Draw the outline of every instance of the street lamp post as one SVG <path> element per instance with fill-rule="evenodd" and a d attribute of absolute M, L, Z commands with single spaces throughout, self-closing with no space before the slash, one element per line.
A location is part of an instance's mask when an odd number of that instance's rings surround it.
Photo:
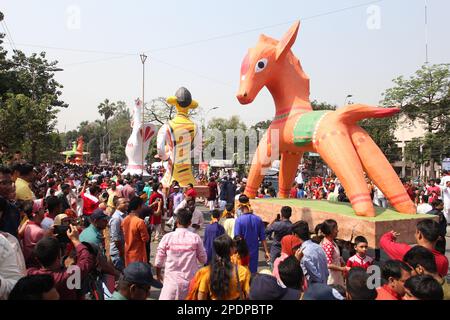
<path fill-rule="evenodd" d="M 205 122 L 207 119 L 208 114 L 210 111 L 218 109 L 220 107 L 213 107 L 209 109 L 206 113 L 203 119 L 202 127 L 203 126 L 205 125 Z"/>
<path fill-rule="evenodd" d="M 145 89 L 145 62 L 147 58 L 147 57 L 144 53 L 140 55 L 140 57 L 142 64 L 142 126 L 141 124 L 142 132 L 142 159 L 142 177 L 144 174 L 144 165 L 145 161 L 144 154 L 144 125 L 145 121 L 144 119 L 144 115 Z"/>

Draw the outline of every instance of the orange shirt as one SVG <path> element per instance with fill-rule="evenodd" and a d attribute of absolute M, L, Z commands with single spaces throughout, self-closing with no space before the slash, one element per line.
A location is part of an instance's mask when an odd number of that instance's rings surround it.
<path fill-rule="evenodd" d="M 242 266 L 238 266 L 239 283 L 240 283 L 241 290 L 244 296 L 248 297 L 250 288 L 250 280 L 251 274 L 248 268 Z M 227 295 L 220 300 L 235 300 L 240 298 L 240 292 L 237 283 L 238 280 L 236 276 L 235 266 L 233 263 L 232 270 L 232 277 L 229 284 L 229 291 Z M 218 300 L 218 299 L 211 290 L 210 283 L 211 272 L 211 268 L 208 266 L 206 271 L 200 281 L 199 292 L 205 293 L 212 300 Z"/>
<path fill-rule="evenodd" d="M 125 266 L 133 262 L 143 262 L 148 263 L 148 260 L 146 250 L 146 243 L 150 238 L 144 221 L 138 217 L 130 215 L 124 219 L 122 223 L 122 227 L 124 235 L 125 245 Z"/>
<path fill-rule="evenodd" d="M 384 285 L 381 287 L 377 288 L 377 296 L 376 300 L 402 300 L 395 291 L 393 291 L 388 285 Z"/>

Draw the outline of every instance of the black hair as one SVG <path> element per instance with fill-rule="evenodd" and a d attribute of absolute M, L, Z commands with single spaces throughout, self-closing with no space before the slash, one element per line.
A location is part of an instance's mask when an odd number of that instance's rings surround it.
<path fill-rule="evenodd" d="M 325 236 L 331 235 L 333 231 L 337 226 L 337 222 L 335 220 L 331 219 L 327 219 L 321 224 L 320 225 L 320 229 Z"/>
<path fill-rule="evenodd" d="M 289 256 L 281 262 L 278 267 L 279 275 L 281 280 L 285 286 L 289 288 L 298 290 L 302 290 L 303 286 L 304 276 L 303 271 L 297 259 L 293 256 Z"/>
<path fill-rule="evenodd" d="M 25 176 L 33 172 L 33 166 L 31 164 L 27 163 L 25 164 L 23 164 L 18 167 L 18 170 L 20 174 L 20 176 Z"/>
<path fill-rule="evenodd" d="M 70 185 L 65 183 L 61 185 L 61 190 L 64 190 L 69 188 L 70 190 Z"/>
<path fill-rule="evenodd" d="M 389 260 L 384 263 L 384 264 L 381 269 L 382 278 L 387 281 L 388 281 L 390 277 L 395 278 L 393 279 L 399 280 L 402 276 L 402 271 L 400 270 L 403 270 L 410 273 L 412 269 L 405 262 L 398 260 Z"/>
<path fill-rule="evenodd" d="M 422 199 L 424 203 L 428 203 L 429 197 L 428 195 L 422 195 Z"/>
<path fill-rule="evenodd" d="M 22 210 L 25 214 L 29 220 L 33 220 L 33 201 L 24 201 L 20 206 L 20 210 Z"/>
<path fill-rule="evenodd" d="M 211 268 L 210 283 L 211 290 L 218 299 L 222 299 L 227 296 L 230 290 L 233 269 L 233 265 L 231 262 L 230 254 L 233 247 L 234 246 L 233 241 L 227 234 L 222 234 L 222 235 L 214 239 L 213 244 L 214 251 L 213 252 L 213 258 L 210 267 Z"/>
<path fill-rule="evenodd" d="M 404 255 L 403 260 L 406 263 L 410 266 L 415 269 L 419 265 L 423 267 L 426 271 L 433 274 L 437 273 L 437 266 L 434 255 L 431 251 L 422 246 L 417 245 L 413 247 Z"/>
<path fill-rule="evenodd" d="M 13 164 L 11 167 L 11 171 L 14 172 L 16 171 L 19 172 L 19 169 L 22 165 L 21 164 L 17 162 L 18 163 Z"/>
<path fill-rule="evenodd" d="M 301 220 L 296 222 L 291 226 L 291 229 L 292 233 L 298 236 L 301 240 L 305 241 L 310 239 L 310 234 L 308 222 Z"/>
<path fill-rule="evenodd" d="M 429 275 L 418 275 L 409 278 L 405 283 L 404 287 L 409 290 L 412 295 L 420 300 L 443 300 L 444 295 L 442 287 L 435 278 Z"/>
<path fill-rule="evenodd" d="M 229 212 L 233 211 L 234 207 L 234 204 L 232 203 L 227 203 L 225 207 L 225 209 Z"/>
<path fill-rule="evenodd" d="M 368 245 L 368 240 L 363 236 L 359 236 L 355 237 L 354 241 L 355 245 L 359 245 L 361 243 L 367 243 Z"/>
<path fill-rule="evenodd" d="M 426 240 L 432 243 L 437 241 L 440 235 L 440 228 L 439 223 L 431 219 L 425 219 L 419 222 L 418 222 L 416 227 L 417 229 L 423 236 Z"/>
<path fill-rule="evenodd" d="M 241 236 L 238 235 L 234 237 L 234 243 L 238 254 L 241 258 L 249 255 L 249 249 L 245 239 Z"/>
<path fill-rule="evenodd" d="M 60 246 L 59 241 L 55 238 L 47 237 L 40 240 L 36 245 L 33 251 L 40 264 L 44 267 L 49 267 L 55 262 L 59 255 L 60 251 Z"/>
<path fill-rule="evenodd" d="M 375 300 L 377 296 L 377 292 L 375 288 L 370 288 L 367 284 L 369 278 L 369 274 L 363 268 L 359 267 L 354 267 L 349 271 L 347 281 L 347 292 L 350 296 L 352 300 Z"/>
<path fill-rule="evenodd" d="M 218 219 L 220 218 L 221 214 L 221 212 L 219 210 L 215 209 L 211 211 L 211 214 L 213 218 Z"/>
<path fill-rule="evenodd" d="M 54 280 L 52 276 L 48 274 L 43 274 L 39 275 L 32 275 L 26 276 L 18 280 L 14 287 L 9 295 L 8 300 L 42 300 L 42 295 L 50 291 L 55 285 Z"/>
<path fill-rule="evenodd" d="M 189 187 L 193 188 L 193 184 L 192 183 L 188 183 L 187 186 L 191 186 Z"/>
<path fill-rule="evenodd" d="M 95 185 L 89 188 L 91 194 L 94 195 L 95 195 L 101 192 L 101 188 L 99 186 Z"/>
<path fill-rule="evenodd" d="M 434 199 L 431 204 L 433 209 L 436 209 L 438 206 L 443 204 L 443 201 L 440 199 Z"/>
<path fill-rule="evenodd" d="M 154 192 L 158 192 L 159 187 L 160 183 L 158 182 L 159 183 L 154 183 L 152 186 L 152 191 Z"/>
<path fill-rule="evenodd" d="M 242 203 L 248 203 L 249 201 L 249 199 L 247 195 L 243 194 L 242 193 L 239 197 L 239 202 Z"/>
<path fill-rule="evenodd" d="M 53 212 L 61 205 L 61 201 L 57 196 L 51 195 L 52 196 L 48 196 L 45 200 L 47 207 L 47 208 L 49 212 Z"/>
<path fill-rule="evenodd" d="M 12 173 L 11 169 L 8 168 L 3 166 L 0 166 L 0 173 L 6 175 L 6 174 L 10 174 Z"/>
<path fill-rule="evenodd" d="M 185 227 L 186 227 L 191 223 L 192 217 L 192 213 L 186 209 L 180 209 L 177 214 L 177 220 L 179 224 Z"/>
<path fill-rule="evenodd" d="M 289 219 L 291 217 L 292 213 L 292 208 L 288 206 L 283 206 L 281 209 L 281 216 L 286 219 Z"/>
<path fill-rule="evenodd" d="M 130 200 L 128 209 L 130 212 L 133 211 L 137 210 L 139 207 L 143 205 L 143 199 L 139 197 L 135 196 Z"/>

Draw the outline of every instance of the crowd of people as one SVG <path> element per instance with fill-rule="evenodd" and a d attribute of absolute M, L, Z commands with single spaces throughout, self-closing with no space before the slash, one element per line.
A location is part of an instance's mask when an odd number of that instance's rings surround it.
<path fill-rule="evenodd" d="M 175 180 L 169 188 L 164 188 L 160 182 L 163 172 L 158 170 L 147 182 L 141 177 L 123 177 L 121 167 L 76 166 L 65 164 L 43 164 L 36 166 L 18 160 L 9 167 L 0 167 L 0 299 L 21 300 L 85 300 L 147 300 L 151 288 L 161 288 L 159 300 L 258 300 L 262 299 L 315 300 L 373 299 L 384 300 L 419 299 L 450 299 L 450 288 L 447 283 L 448 261 L 445 255 L 446 221 L 423 220 L 418 223 L 415 234 L 417 246 L 396 242 L 398 234 L 394 231 L 385 234 L 377 245 L 392 259 L 381 263 L 368 255 L 369 242 L 361 235 L 357 234 L 345 260 L 344 248 L 337 242 L 339 229 L 335 220 L 327 220 L 317 226 L 311 226 L 305 221 L 291 222 L 292 207 L 284 206 L 274 221 L 266 225 L 252 208 L 251 201 L 245 194 L 246 180 L 231 171 L 210 176 L 208 183 L 208 195 L 201 200 L 192 184 L 182 188 Z M 445 218 L 446 200 L 450 179 L 447 172 L 442 179 L 445 188 L 432 181 L 424 188 L 411 188 L 410 197 L 419 198 L 418 208 L 431 203 L 430 213 Z M 291 191 L 291 198 L 330 199 L 332 193 L 339 202 L 342 188 L 336 179 L 316 177 L 303 184 L 295 184 Z M 379 285 L 371 285 L 368 270 L 372 265 L 380 266 L 382 278 Z M 276 197 L 275 188 L 269 183 L 262 183 L 258 197 Z M 268 266 L 261 270 L 259 255 L 262 248 Z M 204 204 L 209 209 L 210 220 L 199 209 L 197 204 Z M 152 241 L 158 246 L 152 258 Z M 374 201 L 381 198 L 374 187 Z"/>

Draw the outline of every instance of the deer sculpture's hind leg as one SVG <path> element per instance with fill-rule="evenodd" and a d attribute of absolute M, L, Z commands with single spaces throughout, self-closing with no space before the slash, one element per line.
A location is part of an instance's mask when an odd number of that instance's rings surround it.
<path fill-rule="evenodd" d="M 271 159 L 267 155 L 267 132 L 261 140 L 258 146 L 253 159 L 247 182 L 246 186 L 245 193 L 249 198 L 254 198 L 257 194 L 258 189 L 264 177 L 264 170 L 271 167 Z"/>
<path fill-rule="evenodd" d="M 285 152 L 281 154 L 280 168 L 279 175 L 279 190 L 278 197 L 283 198 L 288 198 L 293 181 L 294 181 L 298 166 L 303 153 L 298 154 L 294 154 Z"/>
<path fill-rule="evenodd" d="M 380 149 L 365 130 L 355 125 L 350 128 L 350 133 L 355 149 L 359 156 L 367 174 L 370 178 L 381 190 L 394 208 L 401 213 L 415 214 L 416 210 L 415 206 L 408 195 L 405 189 L 394 170 Z"/>
<path fill-rule="evenodd" d="M 372 217 L 376 215 L 367 185 L 364 178 L 364 174 L 362 165 L 353 145 L 347 130 L 346 126 L 335 121 L 322 121 L 316 133 L 316 142 L 315 147 L 323 159 L 336 174 L 342 184 L 356 214 L 360 216 L 367 216 Z"/>

